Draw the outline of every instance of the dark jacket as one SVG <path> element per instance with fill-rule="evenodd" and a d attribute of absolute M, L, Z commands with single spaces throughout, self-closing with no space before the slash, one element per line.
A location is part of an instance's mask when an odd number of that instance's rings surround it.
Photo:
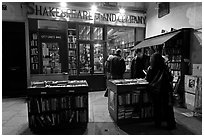
<path fill-rule="evenodd" d="M 145 74 L 143 71 L 144 70 L 146 71 L 149 65 L 149 57 L 145 55 L 144 54 L 142 58 L 135 57 L 135 59 L 134 57 L 131 63 L 131 78 L 145 78 L 146 75 Z"/>
<path fill-rule="evenodd" d="M 123 78 L 123 74 L 125 73 L 126 67 L 124 59 L 120 56 L 119 55 L 115 55 L 112 59 L 110 63 L 110 72 L 113 79 L 119 79 Z"/>
<path fill-rule="evenodd" d="M 173 75 L 172 77 L 170 70 L 169 72 L 168 66 L 166 66 L 163 59 L 161 55 L 154 53 L 156 54 L 153 54 L 150 64 L 151 65 L 148 69 L 146 79 L 149 83 L 149 88 L 148 90 L 151 95 L 152 100 L 153 102 L 154 110 L 155 124 L 159 126 L 164 119 L 166 121 L 168 126 L 171 127 L 175 126 L 175 121 L 173 109 L 173 89 L 171 85 L 172 79 L 173 81 Z"/>

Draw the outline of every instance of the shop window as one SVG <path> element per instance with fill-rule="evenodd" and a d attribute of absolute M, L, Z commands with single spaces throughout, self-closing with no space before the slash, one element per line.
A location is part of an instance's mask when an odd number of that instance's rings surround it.
<path fill-rule="evenodd" d="M 161 2 L 163 3 L 159 3 L 158 6 L 158 18 L 160 18 L 168 14 L 169 14 L 170 10 L 169 7 L 170 9 L 169 4 L 169 2 Z"/>
<path fill-rule="evenodd" d="M 77 35 L 76 28 L 76 23 L 68 23 L 68 33 L 67 31 L 68 37 L 67 39 L 68 43 L 68 69 L 69 75 L 76 75 L 78 74 L 77 69 L 77 46 L 76 39 Z"/>
<path fill-rule="evenodd" d="M 42 42 L 42 52 L 43 56 L 42 61 L 43 59 L 43 74 L 60 73 L 61 73 L 61 67 L 60 58 L 59 51 L 59 47 L 58 43 L 54 42 Z"/>
<path fill-rule="evenodd" d="M 80 55 L 79 60 L 80 74 L 89 74 L 91 70 L 90 57 L 90 44 L 80 43 L 79 46 L 80 49 L 79 50 L 80 53 L 78 54 Z"/>
<path fill-rule="evenodd" d="M 30 73 L 33 74 L 54 74 L 67 72 L 68 68 L 68 63 L 67 65 L 68 60 L 67 49 L 67 45 L 63 43 L 67 42 L 66 41 L 66 32 L 65 34 L 66 22 L 62 22 L 43 20 L 29 19 L 29 39 L 30 59 Z"/>
<path fill-rule="evenodd" d="M 82 40 L 90 40 L 90 26 L 84 25 L 79 25 L 79 39 Z"/>
<path fill-rule="evenodd" d="M 103 28 L 101 27 L 94 27 L 93 30 L 93 36 L 94 40 L 103 40 Z"/>
<path fill-rule="evenodd" d="M 103 64 L 103 44 L 94 44 L 94 73 L 103 73 L 103 67 L 104 69 Z"/>
<path fill-rule="evenodd" d="M 114 54 L 114 53 L 117 48 L 120 48 L 122 51 L 122 56 L 125 60 L 126 64 L 126 69 L 129 70 L 130 68 L 132 58 L 133 58 L 131 50 L 134 46 L 134 28 L 128 27 L 107 27 L 107 41 L 108 39 L 107 48 L 107 55 Z"/>

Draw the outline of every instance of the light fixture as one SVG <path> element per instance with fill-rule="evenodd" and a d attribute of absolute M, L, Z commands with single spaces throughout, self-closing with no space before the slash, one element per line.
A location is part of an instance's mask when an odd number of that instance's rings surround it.
<path fill-rule="evenodd" d="M 119 11 L 122 15 L 123 14 L 125 13 L 125 9 L 124 8 L 120 8 Z"/>
<path fill-rule="evenodd" d="M 67 6 L 66 2 L 60 2 L 60 6 L 62 7 L 66 7 Z"/>
<path fill-rule="evenodd" d="M 94 13 L 97 11 L 97 6 L 96 5 L 92 5 L 91 8 L 91 12 Z"/>

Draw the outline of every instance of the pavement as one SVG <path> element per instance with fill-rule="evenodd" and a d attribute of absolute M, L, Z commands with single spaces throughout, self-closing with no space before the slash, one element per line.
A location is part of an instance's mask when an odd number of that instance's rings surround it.
<path fill-rule="evenodd" d="M 183 114 L 191 114 L 192 111 L 187 109 L 178 107 L 174 107 L 174 111 L 175 117 L 177 124 L 177 128 L 173 130 L 168 130 L 165 128 L 155 128 L 153 122 L 142 122 L 129 124 L 125 124 L 120 126 L 114 123 L 108 112 L 108 98 L 103 96 L 106 91 L 101 91 L 97 92 L 89 92 L 89 122 L 85 128 L 81 129 L 67 129 L 59 132 L 51 131 L 42 134 L 50 135 L 55 134 L 81 135 L 202 135 L 202 115 L 196 116 L 187 116 Z M 16 98 L 2 98 L 2 135 L 30 135 L 37 134 L 30 131 L 28 125 L 28 116 L 26 98 L 24 97 L 20 97 Z"/>

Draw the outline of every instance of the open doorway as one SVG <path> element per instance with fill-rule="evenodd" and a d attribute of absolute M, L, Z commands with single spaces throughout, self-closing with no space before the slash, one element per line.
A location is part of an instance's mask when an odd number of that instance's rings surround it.
<path fill-rule="evenodd" d="M 26 63 L 26 56 L 25 35 L 25 23 L 19 22 L 2 22 L 2 96 L 22 96 L 26 95 L 27 84 Z"/>
<path fill-rule="evenodd" d="M 135 38 L 134 40 L 135 28 L 131 27 L 116 27 L 108 26 L 107 29 L 107 41 L 108 39 L 107 48 L 107 55 L 114 54 L 116 49 L 119 48 L 122 50 L 122 56 L 125 60 L 126 64 L 126 70 L 128 70 L 130 69 L 131 61 L 133 57 L 133 54 L 131 50 L 134 46 Z"/>

